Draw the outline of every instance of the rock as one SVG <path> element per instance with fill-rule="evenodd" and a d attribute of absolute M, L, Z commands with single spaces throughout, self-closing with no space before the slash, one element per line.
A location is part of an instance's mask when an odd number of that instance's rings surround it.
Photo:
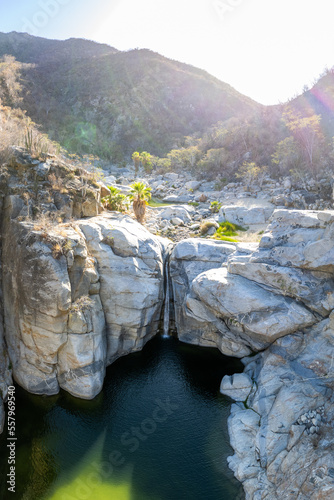
<path fill-rule="evenodd" d="M 206 233 L 206 236 L 212 236 L 216 233 L 217 227 L 213 226 L 209 227 Z"/>
<path fill-rule="evenodd" d="M 238 373 L 231 376 L 225 375 L 221 382 L 220 391 L 221 393 L 230 397 L 236 401 L 246 401 L 252 389 L 253 383 L 249 376 L 244 373 Z"/>
<path fill-rule="evenodd" d="M 5 334 L 14 377 L 21 386 L 32 393 L 49 395 L 58 393 L 60 386 L 75 396 L 87 399 L 93 398 L 102 388 L 106 366 L 121 355 L 138 350 L 157 332 L 163 299 L 163 271 L 165 255 L 169 242 L 153 236 L 129 217 L 96 217 L 80 221 L 75 225 L 53 226 L 46 234 L 43 229 L 35 231 L 33 223 L 19 222 L 11 217 L 18 212 L 14 198 L 6 200 L 3 246 L 3 282 Z M 20 263 L 13 267 L 12 262 Z"/>
<path fill-rule="evenodd" d="M 198 190 L 202 183 L 201 181 L 188 181 L 187 183 L 186 181 L 185 187 L 187 190 L 191 190 L 194 191 Z"/>
<path fill-rule="evenodd" d="M 168 195 L 163 198 L 163 201 L 167 203 L 187 203 L 192 200 L 193 200 L 194 196 L 192 195 Z"/>
<path fill-rule="evenodd" d="M 175 182 L 179 179 L 179 175 L 175 173 L 165 173 L 164 176 L 164 178 L 171 182 Z"/>
<path fill-rule="evenodd" d="M 328 316 L 334 307 L 334 281 L 332 275 L 324 273 L 317 273 L 289 267 L 275 266 L 263 263 L 247 262 L 235 262 L 231 261 L 228 266 L 229 273 L 237 274 L 257 283 L 276 293 L 295 298 L 303 302 L 306 306 L 324 316 Z"/>
<path fill-rule="evenodd" d="M 196 239 L 188 239 L 177 244 L 172 253 L 170 261 L 170 274 L 172 282 L 174 301 L 176 325 L 179 339 L 185 342 L 208 346 L 216 346 L 225 354 L 240 357 L 248 355 L 251 351 L 242 344 L 236 342 L 234 336 L 222 321 L 218 318 L 197 299 L 189 295 L 191 284 L 198 275 L 204 271 L 215 268 L 219 268 L 227 261 L 228 257 L 236 251 L 236 246 L 228 243 Z"/>
<path fill-rule="evenodd" d="M 114 185 L 116 182 L 116 177 L 113 175 L 107 175 L 109 176 L 105 176 L 104 181 L 106 186 Z"/>
<path fill-rule="evenodd" d="M 202 193 L 202 194 L 195 198 L 196 203 L 197 202 L 204 203 L 208 200 L 208 196 L 206 194 Z"/>
<path fill-rule="evenodd" d="M 177 217 L 175 217 L 171 219 L 171 223 L 175 226 L 180 226 L 184 225 L 184 224 L 183 220 Z"/>
<path fill-rule="evenodd" d="M 190 296 L 193 296 L 212 311 L 216 317 L 223 318 L 230 321 L 229 328 L 233 331 L 235 325 L 235 337 L 238 342 L 250 347 L 254 350 L 260 350 L 266 347 L 277 338 L 287 335 L 315 323 L 316 319 L 307 309 L 291 300 L 268 292 L 256 284 L 239 276 L 229 274 L 225 268 L 212 269 L 202 273 L 193 280 L 190 289 Z"/>
<path fill-rule="evenodd" d="M 97 216 L 99 212 L 99 205 L 95 199 L 86 199 L 82 204 L 82 217 L 90 217 Z"/>
<path fill-rule="evenodd" d="M 173 218 L 178 218 L 182 220 L 182 222 L 187 223 L 191 222 L 191 217 L 188 210 L 183 207 L 173 206 L 165 208 L 159 215 L 163 219 L 171 220 Z"/>
<path fill-rule="evenodd" d="M 101 182 L 96 183 L 99 185 L 100 191 L 100 197 L 101 199 L 110 195 L 110 191 L 108 187 L 105 183 Z"/>
<path fill-rule="evenodd" d="M 235 405 L 228 422 L 231 442 L 236 454 L 228 460 L 237 478 L 242 481 L 247 497 L 258 498 L 284 498 L 284 494 L 288 491 L 291 498 L 325 498 L 332 487 L 332 479 L 328 469 L 333 468 L 334 458 L 331 450 L 327 443 L 331 440 L 334 413 L 332 401 L 333 391 L 331 379 L 323 376 L 331 369 L 334 350 L 333 333 L 329 320 L 325 320 L 308 330 L 302 337 L 302 350 L 298 340 L 296 349 L 292 353 L 291 347 L 296 341 L 295 336 L 279 339 L 268 349 L 254 358 L 250 358 L 245 369 L 248 376 L 254 378 L 256 384 L 247 401 L 248 410 Z M 312 418 L 318 422 L 324 410 L 328 415 L 331 424 L 322 428 L 320 438 L 318 434 L 320 425 L 313 425 Z M 248 420 L 247 436 L 241 423 L 250 417 L 250 413 L 255 413 L 254 422 Z M 254 480 L 249 482 L 249 475 L 244 471 L 252 471 Z M 309 431 L 305 432 L 309 421 Z"/>
<path fill-rule="evenodd" d="M 269 207 L 269 208 L 258 207 L 248 208 L 241 206 L 222 206 L 219 212 L 219 222 L 229 221 L 231 223 L 243 226 L 247 226 L 256 224 L 263 224 L 267 223 L 269 219 L 273 212 L 273 209 Z"/>
<path fill-rule="evenodd" d="M 119 357 L 130 352 L 140 350 L 149 339 L 157 333 L 164 293 L 163 288 L 163 270 L 165 255 L 169 242 L 160 238 L 152 236 L 145 228 L 127 216 L 114 215 L 95 218 L 87 221 L 80 221 L 78 225 L 84 234 L 89 252 L 96 258 L 100 271 L 100 296 L 106 320 L 108 349 L 107 358 L 107 365 Z"/>
<path fill-rule="evenodd" d="M 253 262 L 261 261 L 282 266 L 297 267 L 314 271 L 319 271 L 329 273 L 333 273 L 334 269 L 333 259 L 334 253 L 334 240 L 333 236 L 334 228 L 334 211 L 328 211 L 324 217 L 323 212 L 311 211 L 280 210 L 276 210 L 273 215 L 273 221 L 268 227 L 261 240 L 259 252 L 253 256 Z"/>
<path fill-rule="evenodd" d="M 50 172 L 50 165 L 47 163 L 39 163 L 34 169 L 36 173 L 37 176 L 41 179 L 47 179 L 48 176 Z"/>

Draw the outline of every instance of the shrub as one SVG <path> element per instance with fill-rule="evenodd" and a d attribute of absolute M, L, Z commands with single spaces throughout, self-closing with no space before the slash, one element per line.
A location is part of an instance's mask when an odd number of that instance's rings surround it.
<path fill-rule="evenodd" d="M 216 223 L 212 221 L 205 221 L 204 223 L 203 221 L 200 227 L 200 233 L 202 236 L 206 234 L 209 230 L 210 228 L 215 227 L 216 227 Z"/>
<path fill-rule="evenodd" d="M 238 235 L 238 231 L 246 231 L 246 229 L 238 225 L 226 221 L 220 223 L 218 228 L 214 236 L 215 239 L 219 240 L 235 242 L 239 241 L 235 239 L 230 238 L 233 236 L 237 236 Z"/>
<path fill-rule="evenodd" d="M 108 186 L 110 193 L 108 196 L 104 197 L 102 201 L 105 208 L 109 210 L 115 211 L 122 212 L 126 211 L 128 208 L 129 201 L 127 196 L 121 193 L 119 189 L 113 186 Z"/>
<path fill-rule="evenodd" d="M 217 201 L 213 201 L 212 203 L 211 201 L 210 209 L 212 213 L 218 213 L 220 209 L 222 206 L 222 204 L 221 203 Z"/>

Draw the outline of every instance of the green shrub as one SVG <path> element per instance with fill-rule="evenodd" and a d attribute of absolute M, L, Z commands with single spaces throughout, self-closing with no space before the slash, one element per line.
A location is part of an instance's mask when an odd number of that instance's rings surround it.
<path fill-rule="evenodd" d="M 212 203 L 211 201 L 210 209 L 212 213 L 218 213 L 220 209 L 222 206 L 222 204 L 221 203 L 217 201 L 213 201 Z"/>
<path fill-rule="evenodd" d="M 121 193 L 119 189 L 113 186 L 108 186 L 109 191 L 110 189 L 110 194 L 104 198 L 103 199 L 102 201 L 106 209 L 114 211 L 123 212 L 127 210 L 129 205 L 129 200 L 127 196 Z"/>
<path fill-rule="evenodd" d="M 246 231 L 246 229 L 238 225 L 226 221 L 220 223 L 218 228 L 214 236 L 215 239 L 226 241 L 231 241 L 235 242 L 239 240 L 229 238 L 238 235 L 238 231 Z"/>

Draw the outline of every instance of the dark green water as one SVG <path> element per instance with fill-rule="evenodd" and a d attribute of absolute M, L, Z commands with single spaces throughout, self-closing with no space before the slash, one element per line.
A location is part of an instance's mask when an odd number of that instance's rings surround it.
<path fill-rule="evenodd" d="M 239 368 L 216 350 L 185 345 L 172 338 L 164 339 L 157 337 L 147 344 L 143 351 L 120 359 L 108 368 L 103 392 L 92 401 L 79 400 L 63 392 L 53 397 L 36 397 L 16 387 L 16 417 L 17 435 L 16 460 L 16 494 L 8 493 L 4 478 L 7 473 L 6 433 L 0 438 L 1 452 L 1 478 L 0 499 L 46 500 L 244 500 L 241 487 L 227 466 L 226 457 L 232 453 L 228 442 L 227 423 L 231 401 L 219 394 L 219 385 L 224 374 L 234 372 Z"/>

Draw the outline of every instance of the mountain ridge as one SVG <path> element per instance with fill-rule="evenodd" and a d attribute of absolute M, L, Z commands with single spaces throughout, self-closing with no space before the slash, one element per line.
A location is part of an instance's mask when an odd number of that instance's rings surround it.
<path fill-rule="evenodd" d="M 164 154 L 178 144 L 184 136 L 203 132 L 210 126 L 219 121 L 224 121 L 236 116 L 248 116 L 262 106 L 206 72 L 193 66 L 169 59 L 148 49 L 136 49 L 124 52 L 102 44 L 80 39 L 69 39 L 65 41 L 55 41 L 18 33 L 2 34 L 0 36 L 0 57 L 6 54 L 14 56 L 19 62 L 33 64 L 22 71 L 23 99 L 24 108 L 35 122 L 39 123 L 52 139 L 57 140 L 70 151 L 97 154 L 117 160 L 122 156 L 127 156 L 135 149 L 149 150 L 155 154 Z"/>

